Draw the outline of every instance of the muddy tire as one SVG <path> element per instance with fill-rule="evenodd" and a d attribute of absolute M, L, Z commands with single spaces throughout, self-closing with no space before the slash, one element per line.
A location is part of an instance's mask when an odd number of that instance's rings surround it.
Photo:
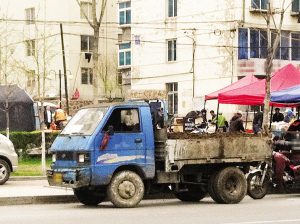
<path fill-rule="evenodd" d="M 245 197 L 247 190 L 247 184 L 244 173 L 239 169 L 235 167 L 228 167 L 224 169 L 223 169 L 217 173 L 214 183 L 213 182 L 215 196 L 218 203 L 229 204 L 234 204 L 238 203 Z"/>
<path fill-rule="evenodd" d="M 208 183 L 208 190 L 209 194 L 214 201 L 218 203 L 222 203 L 221 200 L 216 197 L 216 195 L 214 187 L 215 180 L 218 173 L 219 172 L 215 172 L 211 175 L 210 176 Z"/>
<path fill-rule="evenodd" d="M 260 172 L 255 172 L 257 173 L 250 173 L 247 178 L 247 192 L 250 197 L 254 199 L 261 199 L 267 194 L 269 186 L 269 177 L 270 176 L 266 175 L 263 183 L 262 186 L 259 186 L 262 176 Z"/>
<path fill-rule="evenodd" d="M 81 188 L 77 188 L 79 189 L 73 189 L 74 194 L 76 197 L 82 204 L 90 206 L 94 206 L 97 205 L 102 202 L 106 198 L 105 191 L 104 192 L 100 192 L 95 189 Z"/>
<path fill-rule="evenodd" d="M 144 184 L 140 176 L 135 173 L 136 172 L 128 171 L 122 171 L 114 175 L 107 189 L 107 191 L 108 199 L 113 203 L 115 207 L 124 208 L 128 208 L 137 206 L 142 199 L 144 195 Z"/>
<path fill-rule="evenodd" d="M 11 170 L 10 169 L 10 168 L 7 162 L 1 159 L 0 160 L 0 185 L 2 185 L 9 179 Z"/>
<path fill-rule="evenodd" d="M 188 188 L 188 191 L 180 192 L 176 192 L 175 195 L 179 200 L 184 201 L 194 202 L 199 201 L 205 197 L 206 193 L 201 187 L 202 186 L 194 185 L 190 185 L 186 188 Z"/>

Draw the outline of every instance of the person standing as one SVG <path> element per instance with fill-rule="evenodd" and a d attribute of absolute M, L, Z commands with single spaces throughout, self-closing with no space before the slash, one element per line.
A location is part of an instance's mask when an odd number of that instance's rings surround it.
<path fill-rule="evenodd" d="M 238 132 L 242 131 L 245 132 L 245 130 L 243 126 L 242 113 L 243 112 L 239 110 L 236 115 L 234 115 L 230 121 L 230 130 L 228 131 L 233 132 Z"/>
<path fill-rule="evenodd" d="M 225 131 L 226 133 L 226 130 L 228 126 L 228 122 L 226 120 L 225 116 L 222 115 L 222 111 L 220 109 L 218 116 L 216 116 L 213 120 L 214 124 L 216 121 L 217 123 L 218 128 L 222 128 L 224 133 Z"/>
<path fill-rule="evenodd" d="M 215 114 L 214 110 L 211 110 L 210 113 L 212 117 L 212 121 L 213 120 L 215 119 L 217 115 Z M 220 112 L 219 113 L 220 115 Z"/>
<path fill-rule="evenodd" d="M 281 112 L 280 114 L 280 109 L 279 108 L 275 108 L 275 115 L 274 113 L 272 121 L 275 122 L 279 122 L 284 120 L 284 116 Z"/>
<path fill-rule="evenodd" d="M 259 111 L 255 114 L 253 121 L 253 130 L 254 134 L 258 134 L 261 131 L 263 119 L 263 113 Z"/>
<path fill-rule="evenodd" d="M 52 114 L 53 114 L 51 110 L 50 111 L 50 107 L 49 104 L 46 108 L 46 110 L 44 112 L 44 121 L 47 128 L 47 129 L 51 129 L 50 128 L 52 121 Z"/>

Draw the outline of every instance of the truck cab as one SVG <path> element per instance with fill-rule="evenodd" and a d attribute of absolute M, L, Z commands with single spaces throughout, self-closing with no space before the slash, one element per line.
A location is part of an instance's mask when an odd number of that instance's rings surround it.
<path fill-rule="evenodd" d="M 82 109 L 75 115 L 54 142 L 51 148 L 53 163 L 47 173 L 48 180 L 50 185 L 69 187 L 73 188 L 76 197 L 83 203 L 89 205 L 99 204 L 108 195 L 112 202 L 118 207 L 132 207 L 127 204 L 134 204 L 142 199 L 144 192 L 143 179 L 152 179 L 155 175 L 155 155 L 154 136 L 152 118 L 150 104 L 145 102 L 126 102 L 128 103 L 109 104 L 97 107 L 90 107 Z M 118 200 L 113 200 L 116 188 L 119 196 Z"/>

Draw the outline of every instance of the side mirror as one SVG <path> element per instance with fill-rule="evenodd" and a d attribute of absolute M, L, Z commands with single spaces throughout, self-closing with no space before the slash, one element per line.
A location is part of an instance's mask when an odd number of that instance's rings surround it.
<path fill-rule="evenodd" d="M 108 132 L 107 130 L 108 135 L 113 135 L 114 133 L 114 127 L 111 125 L 108 126 Z"/>

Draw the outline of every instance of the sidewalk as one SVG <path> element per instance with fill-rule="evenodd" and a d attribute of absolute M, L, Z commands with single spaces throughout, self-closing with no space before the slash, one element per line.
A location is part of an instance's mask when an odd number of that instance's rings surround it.
<path fill-rule="evenodd" d="M 0 206 L 7 205 L 33 204 L 58 203 L 69 203 L 78 202 L 76 198 L 73 193 L 73 190 L 69 188 L 62 188 L 49 186 L 48 182 L 45 177 L 11 177 L 4 185 L 0 185 Z"/>
<path fill-rule="evenodd" d="M 0 206 L 13 205 L 36 204 L 75 203 L 79 202 L 76 197 L 75 197 L 71 188 L 64 188 L 49 186 L 48 182 L 46 177 L 11 177 L 4 185 L 0 185 Z M 175 198 L 173 193 L 158 193 L 150 195 L 145 195 L 144 199 L 166 199 Z"/>

